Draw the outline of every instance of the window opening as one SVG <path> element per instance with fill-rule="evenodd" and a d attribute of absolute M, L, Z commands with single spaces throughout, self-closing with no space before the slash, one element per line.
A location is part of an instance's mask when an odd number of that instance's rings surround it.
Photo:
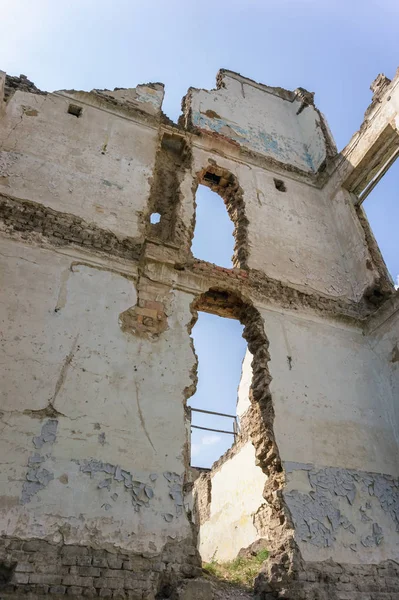
<path fill-rule="evenodd" d="M 198 358 L 198 381 L 196 393 L 189 399 L 189 405 L 192 409 L 191 422 L 192 431 L 191 440 L 191 466 L 202 468 L 208 468 L 230 448 L 234 442 L 238 431 L 237 404 L 237 392 L 242 376 L 242 364 L 246 349 L 246 342 L 242 337 L 243 327 L 239 321 L 210 314 L 199 312 L 197 321 L 192 332 L 195 348 Z"/>
<path fill-rule="evenodd" d="M 156 224 L 160 222 L 161 216 L 160 214 L 155 212 L 156 213 L 152 213 L 150 217 L 150 221 L 152 224 Z"/>
<path fill-rule="evenodd" d="M 398 192 L 399 170 L 399 160 L 396 160 L 386 173 L 372 189 L 368 194 L 362 205 L 379 248 L 388 270 L 396 285 L 399 285 L 399 262 L 398 243 L 399 211 Z"/>
<path fill-rule="evenodd" d="M 192 246 L 192 252 L 195 257 L 218 265 L 230 269 L 233 265 L 232 259 L 234 252 L 234 225 L 230 219 L 222 198 L 215 192 L 203 185 L 199 185 L 196 194 L 196 219 L 194 235 Z M 220 179 L 217 175 L 208 174 L 213 177 L 212 181 L 216 183 L 215 178 Z"/>
<path fill-rule="evenodd" d="M 72 115 L 79 118 L 81 116 L 82 112 L 82 107 L 74 104 L 69 104 L 67 112 Z"/>

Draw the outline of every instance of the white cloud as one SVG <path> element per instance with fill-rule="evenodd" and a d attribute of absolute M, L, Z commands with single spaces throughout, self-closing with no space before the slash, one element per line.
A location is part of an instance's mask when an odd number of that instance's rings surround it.
<path fill-rule="evenodd" d="M 215 434 L 207 434 L 202 437 L 201 442 L 202 445 L 211 446 L 217 444 L 221 439 L 221 437 Z"/>
<path fill-rule="evenodd" d="M 215 445 L 221 441 L 221 436 L 214 434 L 204 434 L 200 439 L 199 443 L 192 443 L 191 448 L 191 457 L 193 458 L 198 457 L 201 453 L 203 446 L 211 446 Z"/>
<path fill-rule="evenodd" d="M 397 275 L 395 289 L 398 290 L 399 288 L 399 275 Z"/>

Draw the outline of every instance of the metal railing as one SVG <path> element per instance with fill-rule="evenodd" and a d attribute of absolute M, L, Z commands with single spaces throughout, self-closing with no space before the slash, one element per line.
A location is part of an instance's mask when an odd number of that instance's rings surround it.
<path fill-rule="evenodd" d="M 238 419 L 236 415 L 232 415 L 224 413 L 221 413 L 202 409 L 190 408 L 191 412 L 197 412 L 212 415 L 229 418 L 233 419 L 233 430 L 231 431 L 218 429 L 199 426 L 191 424 L 191 428 L 227 434 L 234 436 L 234 442 L 239 432 L 239 428 Z"/>

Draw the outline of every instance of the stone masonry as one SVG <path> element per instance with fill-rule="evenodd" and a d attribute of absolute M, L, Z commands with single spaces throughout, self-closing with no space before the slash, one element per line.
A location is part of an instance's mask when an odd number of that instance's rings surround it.
<path fill-rule="evenodd" d="M 0 167 L 1 351 L 2 379 L 0 409 L 0 600 L 103 597 L 121 600 L 212 600 L 215 588 L 202 577 L 201 560 L 228 560 L 266 546 L 270 553 L 254 582 L 253 598 L 304 600 L 399 600 L 399 298 L 360 204 L 399 154 L 399 77 L 378 76 L 371 86 L 373 96 L 362 126 L 339 153 L 324 117 L 314 103 L 314 94 L 302 88 L 291 91 L 260 84 L 231 71 L 220 70 L 216 90 L 188 89 L 177 124 L 162 114 L 163 84 L 150 82 L 130 89 L 42 92 L 25 76 L 16 77 L 0 72 Z M 190 466 L 190 411 L 186 404 L 197 386 L 197 358 L 190 334 L 200 310 L 242 322 L 248 349 L 243 365 L 237 408 L 241 428 L 234 444 L 208 473 L 197 474 Z M 195 227 L 195 195 L 200 184 L 221 195 L 234 226 L 234 253 L 231 270 L 201 260 L 190 251 Z"/>

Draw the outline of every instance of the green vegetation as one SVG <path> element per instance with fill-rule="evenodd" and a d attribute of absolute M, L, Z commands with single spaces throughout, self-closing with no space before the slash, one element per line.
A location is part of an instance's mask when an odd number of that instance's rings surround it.
<path fill-rule="evenodd" d="M 238 557 L 232 561 L 219 563 L 212 558 L 211 562 L 203 564 L 203 569 L 209 574 L 213 576 L 238 585 L 251 586 L 260 569 L 261 564 L 268 558 L 268 551 L 265 549 L 259 552 L 255 555 L 247 558 L 242 557 Z"/>

